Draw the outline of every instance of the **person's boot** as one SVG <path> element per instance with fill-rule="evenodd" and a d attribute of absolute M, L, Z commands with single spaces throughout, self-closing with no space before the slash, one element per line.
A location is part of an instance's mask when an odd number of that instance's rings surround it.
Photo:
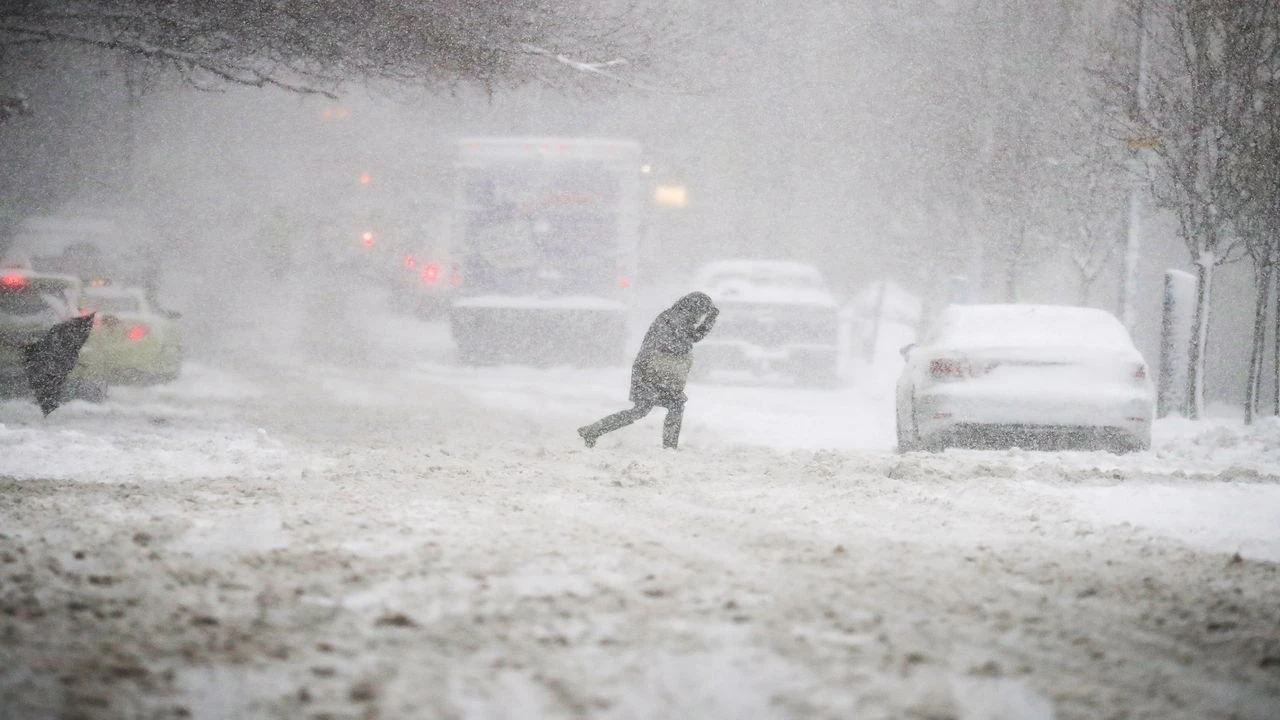
<path fill-rule="evenodd" d="M 585 426 L 578 428 L 577 432 L 584 442 L 587 448 L 592 448 L 595 446 L 598 436 L 593 430 L 592 426 Z"/>

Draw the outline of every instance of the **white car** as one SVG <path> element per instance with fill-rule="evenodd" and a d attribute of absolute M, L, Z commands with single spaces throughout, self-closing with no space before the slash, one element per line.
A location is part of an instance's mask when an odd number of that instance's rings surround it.
<path fill-rule="evenodd" d="M 1121 323 L 1106 311 L 1080 307 L 1028 305 L 970 305 L 948 307 L 920 344 L 903 348 L 906 364 L 897 387 L 897 428 L 899 451 L 938 450 L 949 446 L 1046 448 L 1077 447 L 1123 452 L 1149 449 L 1156 394 L 1145 361 Z"/>
<path fill-rule="evenodd" d="M 820 271 L 813 266 L 798 262 L 765 260 L 723 260 L 705 264 L 694 277 L 694 287 L 710 295 L 721 311 L 714 330 L 698 346 L 694 372 L 703 377 L 715 370 L 745 370 L 760 374 L 778 372 L 789 374 L 803 382 L 825 386 L 837 384 L 839 363 L 839 309 Z"/>

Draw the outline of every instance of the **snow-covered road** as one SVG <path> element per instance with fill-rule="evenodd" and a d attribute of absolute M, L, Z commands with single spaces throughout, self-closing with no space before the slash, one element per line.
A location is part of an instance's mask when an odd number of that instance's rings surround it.
<path fill-rule="evenodd" d="M 688 717 L 693 718 L 1276 718 L 1280 710 L 1280 424 L 1163 423 L 1153 452 L 1120 458 L 1092 453 L 892 454 L 890 367 L 869 371 L 838 392 L 724 384 L 693 387 L 681 452 L 659 449 L 659 414 L 584 450 L 572 430 L 625 401 L 626 371 L 453 367 L 442 327 L 380 315 L 366 323 L 365 353 L 245 353 L 192 367 L 171 387 L 120 390 L 102 407 L 73 403 L 44 421 L 28 404 L 0 404 L 0 718 Z"/>

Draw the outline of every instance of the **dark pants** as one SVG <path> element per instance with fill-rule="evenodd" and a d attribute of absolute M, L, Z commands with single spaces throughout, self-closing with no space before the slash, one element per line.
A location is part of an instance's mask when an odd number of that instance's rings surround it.
<path fill-rule="evenodd" d="M 637 402 L 632 408 L 615 413 L 581 429 L 584 436 L 595 438 L 631 424 L 647 416 L 658 405 L 648 402 Z M 684 403 L 673 403 L 668 406 L 663 428 L 663 446 L 669 448 L 677 448 L 681 429 Z"/>

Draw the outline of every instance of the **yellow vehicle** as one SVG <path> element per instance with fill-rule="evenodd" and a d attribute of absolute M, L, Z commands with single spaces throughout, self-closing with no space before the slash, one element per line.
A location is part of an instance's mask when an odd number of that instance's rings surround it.
<path fill-rule="evenodd" d="M 110 285 L 92 285 L 84 289 L 80 302 L 82 311 L 97 313 L 93 331 L 85 347 L 95 354 L 94 370 L 109 384 L 152 384 L 171 381 L 180 376 L 183 359 L 182 337 L 177 313 L 160 310 L 153 305 L 142 288 Z"/>
<path fill-rule="evenodd" d="M 0 272 L 0 397 L 23 397 L 31 395 L 31 391 L 23 365 L 23 346 L 42 339 L 54 325 L 77 316 L 82 283 L 76 277 L 45 273 L 38 273 L 26 268 L 2 268 Z M 81 351 L 77 362 L 64 388 L 63 394 L 66 399 L 83 399 L 98 403 L 106 398 L 106 383 L 99 371 L 97 350 L 86 346 Z"/>

